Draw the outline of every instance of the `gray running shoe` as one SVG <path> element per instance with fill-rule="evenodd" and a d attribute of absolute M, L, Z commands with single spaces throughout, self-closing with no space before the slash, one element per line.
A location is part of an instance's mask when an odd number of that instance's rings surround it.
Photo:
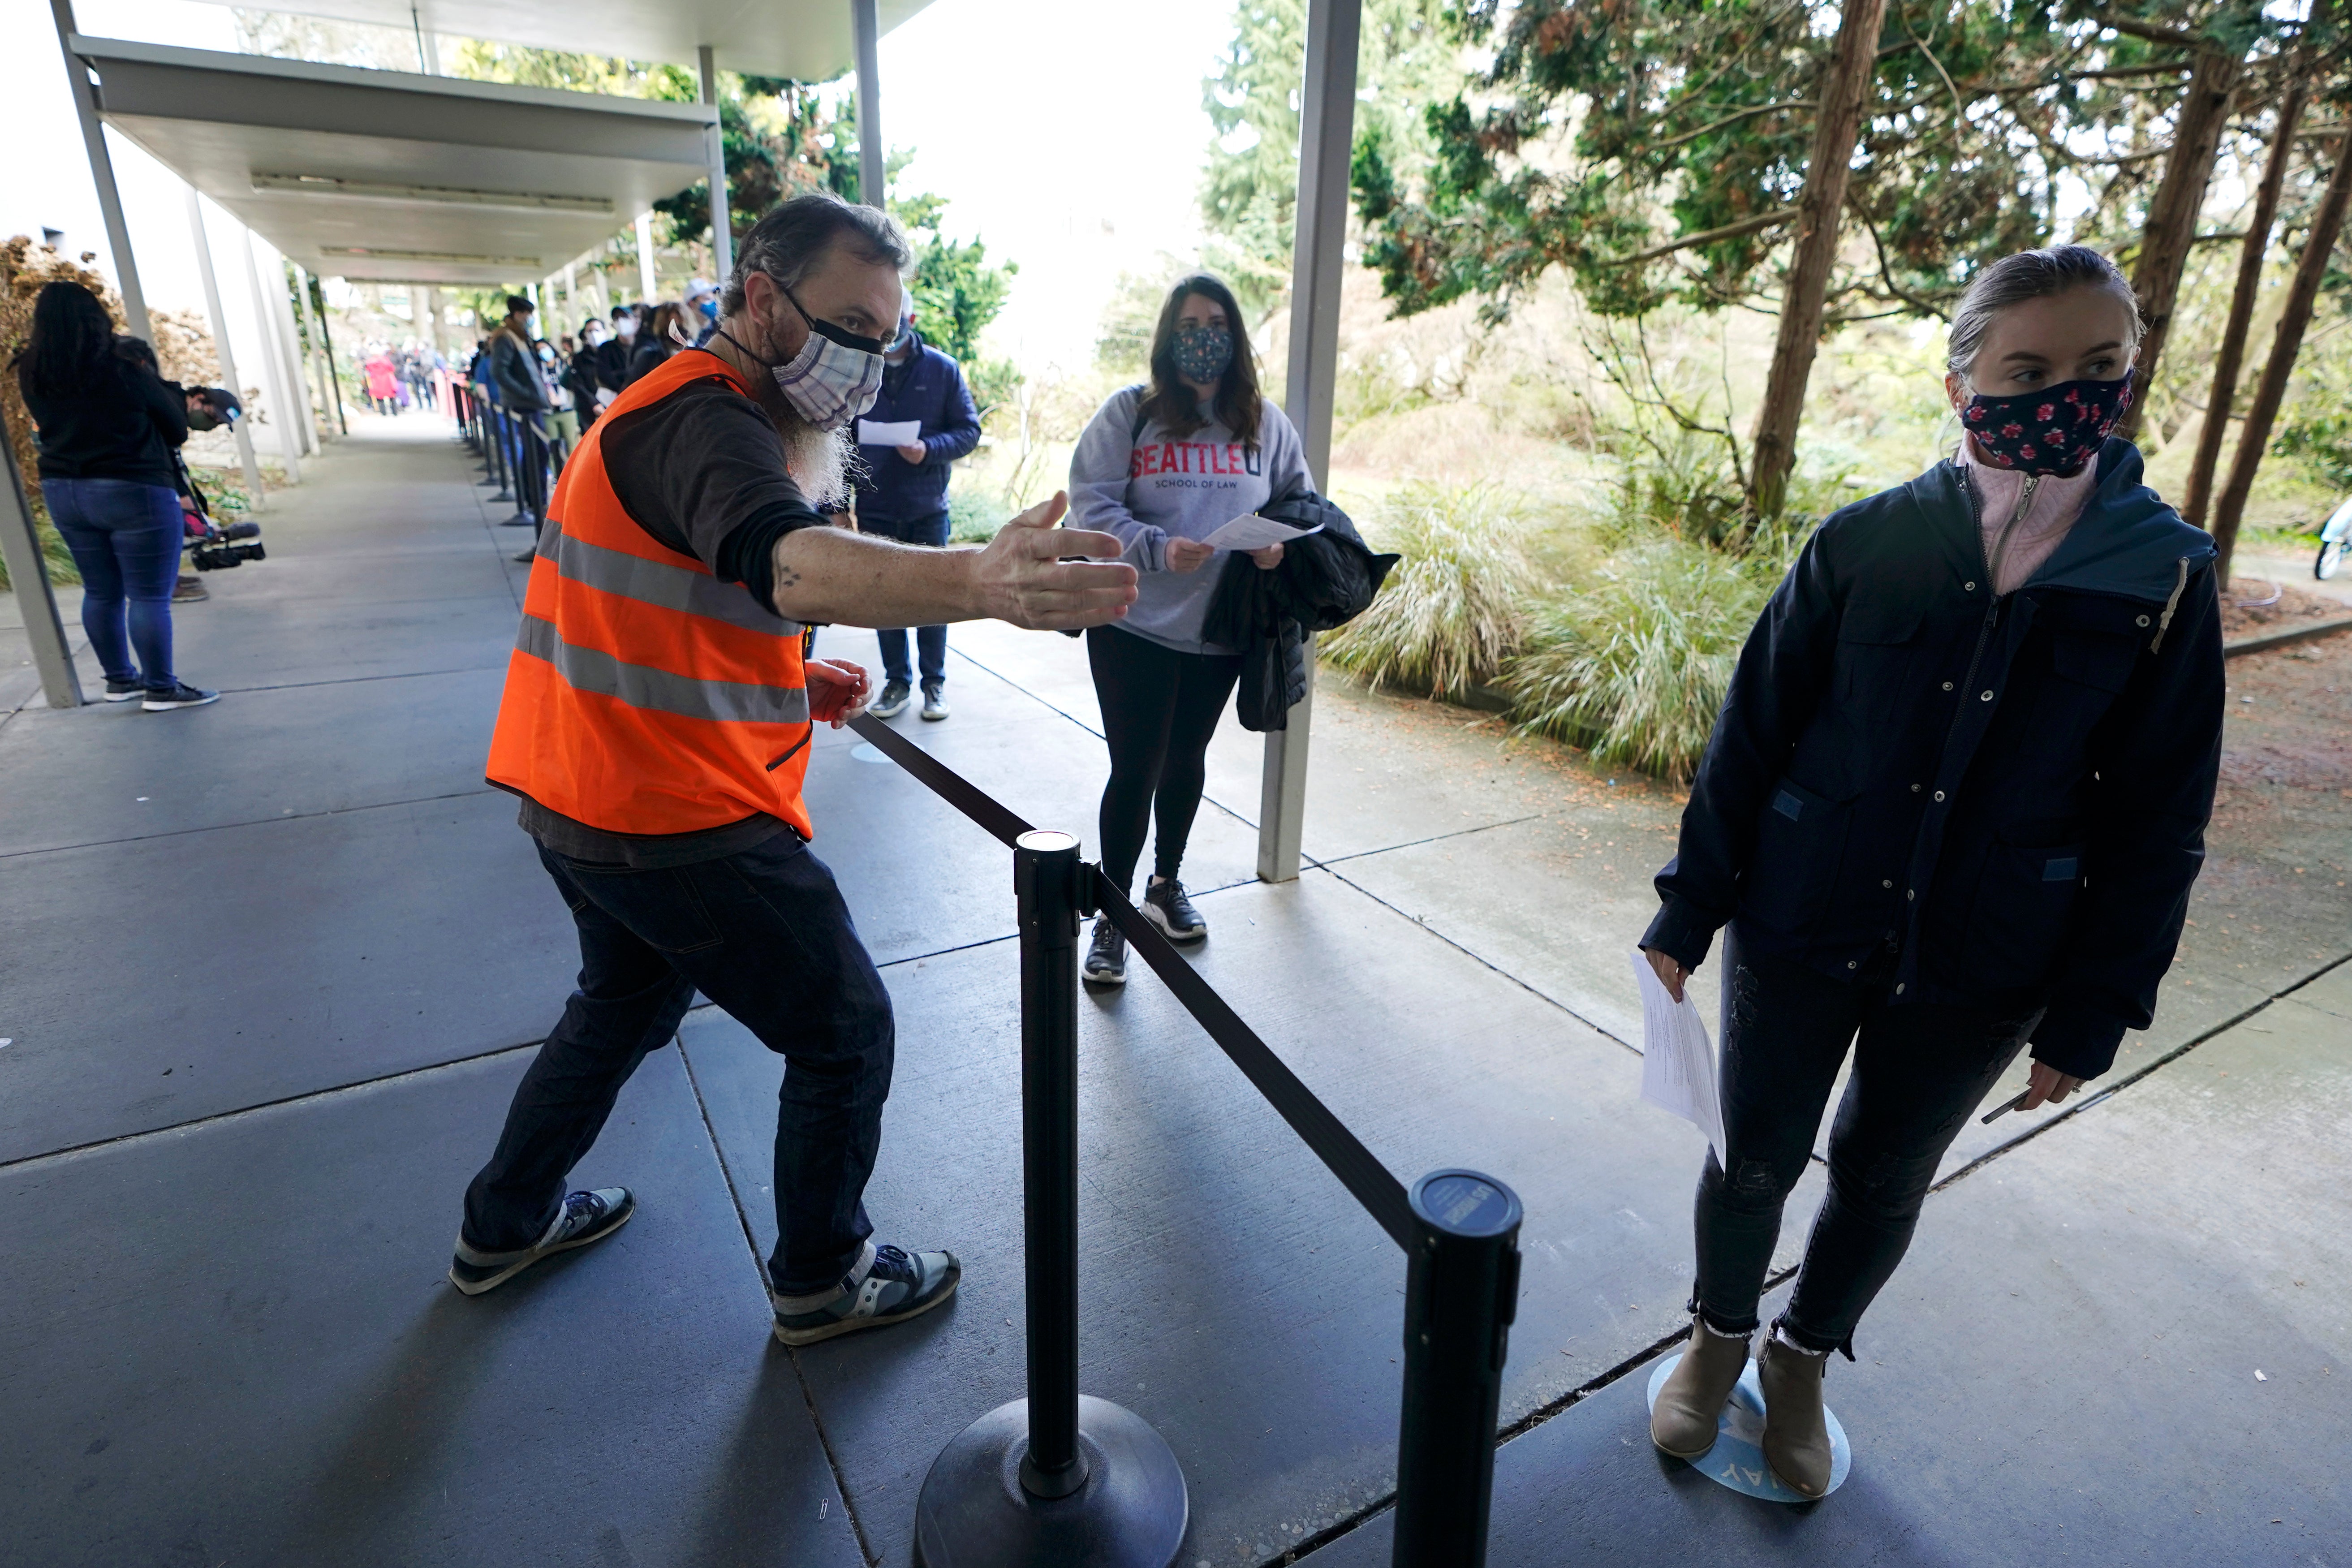
<path fill-rule="evenodd" d="M 1152 882 L 1147 888 L 1140 910 L 1173 942 L 1187 942 L 1203 940 L 1208 933 L 1205 922 L 1187 896 L 1181 881 L 1171 878 Z"/>
<path fill-rule="evenodd" d="M 893 679 L 886 682 L 879 699 L 869 706 L 867 711 L 877 718 L 890 719 L 904 711 L 909 702 L 911 690 L 908 683 Z"/>
<path fill-rule="evenodd" d="M 789 1346 L 805 1345 L 846 1333 L 902 1321 L 931 1310 L 954 1293 L 960 1281 L 961 1263 L 951 1252 L 934 1251 L 911 1254 L 895 1246 L 868 1243 L 859 1265 L 831 1289 L 803 1296 L 772 1295 L 774 1339 Z"/>
<path fill-rule="evenodd" d="M 544 1257 L 601 1240 L 625 1224 L 634 1214 L 634 1197 L 628 1189 L 616 1187 L 569 1193 L 548 1231 L 531 1247 L 503 1252 L 488 1252 L 471 1247 L 460 1233 L 448 1277 L 460 1291 L 472 1297 L 494 1289 Z"/>
<path fill-rule="evenodd" d="M 1123 984 L 1126 978 L 1127 940 L 1107 913 L 1097 917 L 1089 950 L 1083 963 L 1083 978 L 1088 984 L 1106 986 Z"/>
<path fill-rule="evenodd" d="M 142 711 L 161 711 L 207 705 L 220 700 L 218 691 L 197 689 L 181 681 L 167 689 L 149 689 L 145 690 L 142 703 Z"/>
<path fill-rule="evenodd" d="M 928 721 L 943 721 L 949 717 L 950 710 L 940 688 L 934 687 L 925 688 L 920 710 L 921 719 Z"/>

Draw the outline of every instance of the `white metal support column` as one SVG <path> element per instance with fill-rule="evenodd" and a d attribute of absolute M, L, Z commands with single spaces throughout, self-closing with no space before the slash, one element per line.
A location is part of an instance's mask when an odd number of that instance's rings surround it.
<path fill-rule="evenodd" d="M 580 312 L 575 262 L 566 262 L 563 271 L 563 302 L 566 330 L 575 335 L 580 332 L 584 323 Z M 431 297 L 434 291 L 428 289 L 426 296 Z"/>
<path fill-rule="evenodd" d="M 286 381 L 282 358 L 277 351 L 270 316 L 263 292 L 250 232 L 240 226 L 241 246 L 262 354 L 262 368 L 289 484 L 300 484 L 301 444 L 295 419 L 296 402 Z"/>
<path fill-rule="evenodd" d="M 656 297 L 656 278 L 651 226 L 651 212 L 639 213 L 635 222 L 635 237 L 638 258 L 641 295 L 639 301 L 650 306 Z"/>
<path fill-rule="evenodd" d="M 297 281 L 302 306 L 302 317 L 317 375 L 320 383 L 320 394 L 326 411 L 331 415 L 335 433 L 348 436 L 348 428 L 331 356 L 327 349 L 319 314 L 312 299 L 312 275 L 297 267 Z M 436 349 L 440 347 L 437 308 L 434 342 Z"/>
<path fill-rule="evenodd" d="M 247 243 L 259 272 L 261 292 L 268 302 L 268 336 L 289 388 L 289 405 L 302 415 L 296 426 L 304 457 L 316 456 L 320 449 L 318 408 L 301 363 L 299 334 L 295 329 L 289 294 L 285 261 L 278 252 L 247 229 Z"/>
<path fill-rule="evenodd" d="M 733 262 L 730 220 L 728 203 L 728 188 L 721 126 L 715 121 L 709 130 L 709 212 L 715 270 L 714 281 L 723 289 L 732 273 Z M 717 108 L 718 103 L 714 50 L 709 44 L 698 47 L 698 55 L 702 103 Z"/>
<path fill-rule="evenodd" d="M 67 40 L 78 31 L 70 0 L 50 0 L 53 18 L 116 271 L 116 278 L 131 334 L 152 342 L 152 330 L 130 241 L 123 210 L 88 66 L 74 55 Z"/>
<path fill-rule="evenodd" d="M 52 709 L 76 709 L 83 700 L 68 642 L 42 557 L 35 526 L 4 422 L 0 422 L 0 561 L 5 563 L 47 700 Z"/>
<path fill-rule="evenodd" d="M 1309 475 L 1327 490 L 1357 74 L 1361 0 L 1309 0 L 1298 173 L 1286 411 L 1299 434 Z M 1273 882 L 1294 880 L 1299 873 L 1315 668 L 1311 633 L 1307 652 L 1307 695 L 1288 712 L 1286 728 L 1266 735 L 1262 779 L 1257 871 L 1261 879 Z"/>
<path fill-rule="evenodd" d="M 887 165 L 880 127 L 877 0 L 850 0 L 857 81 L 856 110 L 860 143 L 860 194 L 862 203 L 881 210 L 887 207 Z"/>
<path fill-rule="evenodd" d="M 225 385 L 242 398 L 213 258 L 205 230 L 199 194 L 193 185 L 186 187 L 187 214 L 217 356 Z M 241 415 L 234 423 L 233 431 L 252 506 L 257 510 L 265 506 L 260 473 L 251 437 L 248 419 Z"/>

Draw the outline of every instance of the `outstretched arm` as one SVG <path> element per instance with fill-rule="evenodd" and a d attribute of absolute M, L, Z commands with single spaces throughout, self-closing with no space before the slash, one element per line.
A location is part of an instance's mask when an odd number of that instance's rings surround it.
<path fill-rule="evenodd" d="M 1118 562 L 1122 542 L 1107 534 L 1057 528 L 1067 500 L 1059 494 L 1015 517 L 985 547 L 937 549 L 908 546 L 868 535 L 812 526 L 783 534 L 773 546 L 772 605 L 781 616 L 806 622 L 877 626 L 917 626 L 994 617 L 1028 629 L 1071 629 L 1108 623 L 1122 616 L 1136 596 L 1136 569 Z"/>

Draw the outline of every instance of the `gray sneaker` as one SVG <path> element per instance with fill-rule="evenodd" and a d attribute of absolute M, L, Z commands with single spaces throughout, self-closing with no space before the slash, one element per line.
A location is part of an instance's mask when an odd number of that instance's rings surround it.
<path fill-rule="evenodd" d="M 928 721 L 943 721 L 949 717 L 950 710 L 940 688 L 928 687 L 924 689 L 920 710 L 921 719 Z"/>
<path fill-rule="evenodd" d="M 808 1344 L 840 1335 L 906 1321 L 936 1307 L 954 1293 L 960 1281 L 961 1264 L 953 1254 L 946 1251 L 909 1253 L 895 1246 L 868 1244 L 859 1263 L 836 1287 L 801 1297 L 772 1294 L 775 1340 L 791 1347 Z"/>
<path fill-rule="evenodd" d="M 616 1187 L 570 1193 L 545 1234 L 530 1247 L 504 1252 L 488 1252 L 470 1247 L 460 1231 L 448 1277 L 460 1291 L 472 1297 L 494 1289 L 544 1257 L 601 1240 L 625 1224 L 634 1213 L 634 1197 L 628 1189 Z"/>
<path fill-rule="evenodd" d="M 895 717 L 905 710 L 910 700 L 911 689 L 907 682 L 893 679 L 886 682 L 879 699 L 870 705 L 867 711 L 875 717 L 887 720 Z"/>
<path fill-rule="evenodd" d="M 1088 984 L 1106 986 L 1123 984 L 1126 978 L 1127 940 L 1107 913 L 1097 917 L 1089 950 L 1083 963 L 1083 978 Z"/>

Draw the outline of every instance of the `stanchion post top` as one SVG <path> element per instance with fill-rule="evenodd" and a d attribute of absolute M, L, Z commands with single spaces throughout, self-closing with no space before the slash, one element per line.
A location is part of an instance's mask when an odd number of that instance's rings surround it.
<path fill-rule="evenodd" d="M 1041 855 L 1068 853 L 1075 853 L 1078 847 L 1078 839 L 1069 833 L 1053 829 L 1032 829 L 1020 835 L 1014 843 L 1017 849 Z"/>
<path fill-rule="evenodd" d="M 1465 1239 L 1480 1240 L 1506 1237 L 1519 1226 L 1524 1215 L 1521 1202 L 1507 1185 L 1490 1176 L 1466 1169 L 1444 1169 L 1423 1175 L 1409 1189 L 1409 1201 L 1416 1216 L 1443 1235 Z"/>

